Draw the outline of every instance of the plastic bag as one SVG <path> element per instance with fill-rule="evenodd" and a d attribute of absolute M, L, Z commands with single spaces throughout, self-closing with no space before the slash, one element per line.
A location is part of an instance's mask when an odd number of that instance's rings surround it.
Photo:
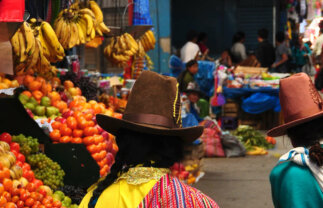
<path fill-rule="evenodd" d="M 174 77 L 178 77 L 180 73 L 184 70 L 185 70 L 185 64 L 182 62 L 180 58 L 174 55 L 171 55 L 170 59 L 169 60 L 169 68 L 171 69 L 171 73 L 173 74 L 170 74 Z"/>
<path fill-rule="evenodd" d="M 23 20 L 24 13 L 25 9 L 25 1 L 23 0 L 1 0 L 0 3 L 0 22 L 22 22 Z"/>
<path fill-rule="evenodd" d="M 225 157 L 225 154 L 222 145 L 221 141 L 220 134 L 216 129 L 212 128 L 205 128 L 201 137 L 201 140 L 202 138 L 204 144 L 204 148 L 205 156 L 208 157 Z"/>
<path fill-rule="evenodd" d="M 238 157 L 245 156 L 246 154 L 246 150 L 242 143 L 234 136 L 227 132 L 223 132 L 221 136 L 221 139 L 224 150 L 226 157 Z"/>
<path fill-rule="evenodd" d="M 198 61 L 198 68 L 199 68 L 198 72 L 195 76 L 195 79 L 203 93 L 204 93 L 209 97 L 211 97 L 212 96 L 214 91 L 212 91 L 214 87 L 214 77 L 213 73 L 215 69 L 215 64 L 214 62 L 206 61 Z"/>
<path fill-rule="evenodd" d="M 182 126 L 185 128 L 189 127 L 198 126 L 199 124 L 197 120 L 193 114 L 191 113 L 187 113 L 185 117 L 182 117 Z"/>
<path fill-rule="evenodd" d="M 149 5 L 149 0 L 134 0 L 133 20 L 133 25 L 152 25 L 152 21 L 150 16 Z"/>
<path fill-rule="evenodd" d="M 242 108 L 245 112 L 253 114 L 259 114 L 272 109 L 277 112 L 281 111 L 280 110 L 279 98 L 277 96 L 273 96 L 266 93 L 254 93 L 249 97 L 243 100 L 242 104 Z"/>

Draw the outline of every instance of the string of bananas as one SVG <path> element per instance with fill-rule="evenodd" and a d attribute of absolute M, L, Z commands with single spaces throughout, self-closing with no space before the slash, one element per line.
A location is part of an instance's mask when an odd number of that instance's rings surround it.
<path fill-rule="evenodd" d="M 115 37 L 111 38 L 111 40 L 109 44 L 105 47 L 104 52 L 105 57 L 111 62 L 116 65 L 120 67 L 123 67 L 131 58 L 133 56 L 138 53 L 139 47 L 138 43 L 135 40 L 129 33 L 123 33 L 125 34 Z"/>
<path fill-rule="evenodd" d="M 59 41 L 65 49 L 69 49 L 77 45 L 84 44 L 91 41 L 96 37 L 101 37 L 105 34 L 109 34 L 110 30 L 103 22 L 103 14 L 98 4 L 94 1 L 89 1 L 87 4 L 76 2 L 68 9 L 65 9 L 60 12 L 54 24 L 55 31 Z"/>
<path fill-rule="evenodd" d="M 155 47 L 156 40 L 154 34 L 151 30 L 148 30 L 148 31 L 144 33 L 140 39 L 141 44 L 143 45 L 144 49 L 146 52 L 150 50 L 153 50 Z"/>
<path fill-rule="evenodd" d="M 51 75 L 55 74 L 57 70 L 53 69 L 50 62 L 54 62 L 61 61 L 65 55 L 63 47 L 59 43 L 55 33 L 49 23 L 45 22 L 46 21 L 41 22 L 40 26 L 36 26 L 36 19 L 31 19 L 31 24 L 24 22 L 21 26 L 16 32 L 11 39 L 11 43 L 13 48 L 14 54 L 14 70 L 16 74 L 22 74 L 29 71 L 40 73 L 46 75 L 47 73 Z"/>

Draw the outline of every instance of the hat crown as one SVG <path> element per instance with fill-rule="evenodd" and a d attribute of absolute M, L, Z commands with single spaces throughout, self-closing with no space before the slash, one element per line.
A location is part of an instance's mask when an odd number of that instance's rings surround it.
<path fill-rule="evenodd" d="M 284 79 L 280 80 L 280 95 L 279 95 L 283 113 L 285 122 L 287 123 L 296 120 L 308 117 L 318 113 L 322 112 L 323 103 L 321 97 L 315 88 L 309 76 L 304 73 L 299 73 Z"/>
<path fill-rule="evenodd" d="M 129 96 L 128 102 L 124 114 L 123 119 L 139 123 L 151 125 L 155 125 L 170 128 L 176 128 L 181 127 L 180 102 L 180 94 L 178 88 L 177 80 L 174 78 L 161 75 L 154 72 L 144 71 L 137 80 L 134 85 L 132 91 Z"/>

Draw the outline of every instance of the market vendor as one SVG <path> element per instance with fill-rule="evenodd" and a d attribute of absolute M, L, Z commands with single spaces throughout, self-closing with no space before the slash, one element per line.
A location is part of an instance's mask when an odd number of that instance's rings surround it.
<path fill-rule="evenodd" d="M 193 114 L 197 121 L 200 122 L 204 120 L 202 119 L 209 115 L 209 105 L 208 101 L 202 98 L 203 97 L 203 93 L 200 89 L 200 88 L 196 82 L 190 82 L 185 92 L 187 95 L 189 102 L 189 112 Z"/>
<path fill-rule="evenodd" d="M 215 208 L 219 206 L 213 200 L 196 189 L 189 186 L 170 175 L 170 167 L 176 162 L 180 161 L 183 156 L 183 150 L 184 144 L 192 142 L 201 135 L 203 131 L 203 127 L 199 126 L 187 128 L 181 128 L 180 96 L 178 90 L 176 79 L 160 75 L 156 73 L 148 71 L 144 71 L 137 80 L 131 92 L 125 112 L 122 119 L 118 119 L 104 115 L 97 115 L 96 118 L 99 125 L 105 130 L 116 136 L 116 142 L 119 148 L 114 164 L 111 168 L 110 174 L 88 189 L 88 193 L 83 199 L 79 207 L 82 208 L 114 208 L 161 207 L 188 207 Z"/>
<path fill-rule="evenodd" d="M 282 156 L 280 158 L 277 165 L 272 170 L 270 176 L 273 203 L 276 208 L 301 208 L 305 207 L 310 208 L 316 208 L 323 207 L 323 130 L 322 126 L 323 122 L 323 100 L 315 88 L 309 76 L 304 73 L 299 73 L 284 79 L 280 80 L 280 101 L 283 113 L 285 124 L 277 127 L 269 131 L 267 135 L 275 137 L 282 136 L 287 134 L 294 148 Z"/>
<path fill-rule="evenodd" d="M 179 84 L 179 88 L 180 92 L 182 92 L 186 90 L 188 85 L 190 82 L 194 82 L 194 76 L 198 71 L 198 62 L 195 60 L 191 60 L 187 63 L 186 64 L 186 70 L 182 71 L 178 77 L 177 79 Z"/>

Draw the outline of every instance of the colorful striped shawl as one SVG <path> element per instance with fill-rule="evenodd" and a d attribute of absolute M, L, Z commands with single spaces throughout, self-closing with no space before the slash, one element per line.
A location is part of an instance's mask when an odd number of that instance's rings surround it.
<path fill-rule="evenodd" d="M 218 208 L 219 206 L 210 198 L 202 193 L 198 190 L 183 183 L 179 179 L 172 177 L 168 174 L 160 179 L 144 199 L 138 207 L 139 208 Z"/>

